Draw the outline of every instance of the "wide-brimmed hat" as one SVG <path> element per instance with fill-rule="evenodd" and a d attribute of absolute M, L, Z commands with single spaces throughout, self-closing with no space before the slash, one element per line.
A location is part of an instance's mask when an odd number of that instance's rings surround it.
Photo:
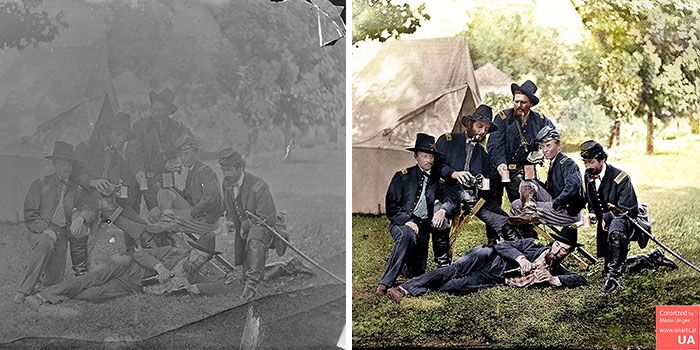
<path fill-rule="evenodd" d="M 462 125 L 466 127 L 467 125 L 467 120 L 480 121 L 485 121 L 489 123 L 490 127 L 488 133 L 494 132 L 499 129 L 492 121 L 493 118 L 492 109 L 490 106 L 482 104 L 483 105 L 478 106 L 474 113 L 472 115 L 462 116 L 461 121 Z"/>
<path fill-rule="evenodd" d="M 433 136 L 423 133 L 417 133 L 416 138 L 415 146 L 407 149 L 409 151 L 416 152 L 420 151 L 421 152 L 429 153 L 435 155 L 439 155 L 435 148 L 435 139 Z"/>
<path fill-rule="evenodd" d="M 194 137 L 194 136 L 188 133 L 185 133 L 179 137 L 175 142 L 174 144 L 175 148 L 182 151 L 191 148 L 198 148 L 198 143 Z"/>
<path fill-rule="evenodd" d="M 202 236 L 195 242 L 188 242 L 190 246 L 201 251 L 211 254 L 216 255 L 223 253 L 215 250 L 215 236 L 206 234 Z"/>
<path fill-rule="evenodd" d="M 151 104 L 157 101 L 162 103 L 166 105 L 170 110 L 170 114 L 174 113 L 177 109 L 173 102 L 175 98 L 174 92 L 168 88 L 164 88 L 159 94 L 154 91 L 149 92 L 149 99 Z"/>
<path fill-rule="evenodd" d="M 241 154 L 237 151 L 232 148 L 226 148 L 219 151 L 218 156 L 219 160 L 218 161 L 219 165 L 223 167 L 233 167 L 237 165 L 242 162 L 243 162 L 243 158 Z"/>
<path fill-rule="evenodd" d="M 531 80 L 527 80 L 521 85 L 514 83 L 511 84 L 511 91 L 514 95 L 516 91 L 520 91 L 528 97 L 533 107 L 539 103 L 539 99 L 535 95 L 536 90 L 537 92 L 537 87 Z"/>
<path fill-rule="evenodd" d="M 135 134 L 131 130 L 130 115 L 120 112 L 113 117 L 107 120 L 101 121 L 100 126 L 106 129 L 118 129 L 127 131 L 127 136 L 126 141 L 132 140 L 135 138 Z"/>
<path fill-rule="evenodd" d="M 564 226 L 561 230 L 559 234 L 551 233 L 551 236 L 556 240 L 564 243 L 569 245 L 573 247 L 580 247 L 584 245 L 577 242 L 577 229 L 573 228 L 569 226 Z"/>
<path fill-rule="evenodd" d="M 45 157 L 45 158 L 53 160 L 62 160 L 71 162 L 75 159 L 72 158 L 73 146 L 72 144 L 62 141 L 56 141 L 53 150 L 53 154 Z"/>
<path fill-rule="evenodd" d="M 581 144 L 580 149 L 580 154 L 582 159 L 587 160 L 594 159 L 598 157 L 601 153 L 604 154 L 605 152 L 602 145 L 597 142 L 593 140 L 587 140 Z"/>
<path fill-rule="evenodd" d="M 548 142 L 552 140 L 558 140 L 560 139 L 560 135 L 556 129 L 548 125 L 546 125 L 537 133 L 536 138 L 539 143 L 543 143 Z"/>

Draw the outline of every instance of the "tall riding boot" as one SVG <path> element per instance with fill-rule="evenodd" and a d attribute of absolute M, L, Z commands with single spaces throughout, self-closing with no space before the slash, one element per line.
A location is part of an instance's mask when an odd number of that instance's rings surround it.
<path fill-rule="evenodd" d="M 316 275 L 311 269 L 303 264 L 300 259 L 296 256 L 285 262 L 278 262 L 265 266 L 264 273 L 264 280 L 266 281 L 282 276 L 290 276 L 298 274 L 306 274 L 312 276 Z"/>
<path fill-rule="evenodd" d="M 486 227 L 487 244 L 490 245 L 495 245 L 499 243 L 499 233 L 488 225 Z"/>
<path fill-rule="evenodd" d="M 502 227 L 501 234 L 501 239 L 505 241 L 513 241 L 519 239 L 523 239 L 522 234 L 519 229 L 515 226 L 508 223 L 507 223 Z"/>
<path fill-rule="evenodd" d="M 436 263 L 438 268 L 440 267 L 447 266 L 451 264 L 451 259 L 449 237 L 449 231 L 445 230 L 433 233 L 433 247 L 434 259 Z"/>
<path fill-rule="evenodd" d="M 89 271 L 88 250 L 88 235 L 82 237 L 70 239 L 70 252 L 72 264 L 72 269 L 74 272 L 75 276 L 80 276 L 85 274 Z"/>
<path fill-rule="evenodd" d="M 257 289 L 264 277 L 263 274 L 265 266 L 265 262 L 267 253 L 267 246 L 261 241 L 257 239 L 251 239 L 247 245 L 247 252 L 248 268 L 244 273 L 245 275 L 244 290 L 240 298 L 245 302 L 252 300 L 258 295 Z"/>
<path fill-rule="evenodd" d="M 603 286 L 601 290 L 602 294 L 607 294 L 611 293 L 621 286 L 620 281 L 625 268 L 626 268 L 625 262 L 629 248 L 629 240 L 623 232 L 615 231 L 609 234 L 608 244 L 607 275 Z"/>
<path fill-rule="evenodd" d="M 517 216 L 508 217 L 508 223 L 519 226 L 530 224 L 535 225 L 539 223 L 539 215 L 537 214 L 536 199 L 536 188 L 529 184 L 523 184 L 520 188 L 520 198 L 523 204 L 522 212 Z"/>
<path fill-rule="evenodd" d="M 673 261 L 667 258 L 664 253 L 660 248 L 656 248 L 653 252 L 648 255 L 653 264 L 653 267 L 656 268 L 664 266 L 670 267 L 672 269 L 677 269 L 678 265 Z"/>

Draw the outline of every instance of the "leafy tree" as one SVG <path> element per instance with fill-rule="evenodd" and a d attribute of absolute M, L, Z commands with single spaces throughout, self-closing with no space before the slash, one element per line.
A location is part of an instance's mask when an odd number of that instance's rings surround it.
<path fill-rule="evenodd" d="M 16 48 L 21 50 L 29 46 L 36 46 L 41 42 L 51 42 L 59 33 L 59 29 L 68 27 L 67 23 L 63 21 L 63 11 L 59 12 L 56 16 L 52 17 L 45 11 L 41 10 L 42 0 L 26 0 L 22 1 L 14 0 L 0 0 L 0 49 L 9 48 Z"/>
<path fill-rule="evenodd" d="M 417 28 L 421 26 L 421 21 L 430 20 L 430 16 L 424 12 L 425 8 L 425 4 L 421 4 L 414 12 L 408 4 L 392 4 L 390 0 L 353 0 L 353 27 L 352 44 L 368 39 L 383 42 L 392 37 L 398 38 L 403 34 L 410 34 L 415 32 Z"/>

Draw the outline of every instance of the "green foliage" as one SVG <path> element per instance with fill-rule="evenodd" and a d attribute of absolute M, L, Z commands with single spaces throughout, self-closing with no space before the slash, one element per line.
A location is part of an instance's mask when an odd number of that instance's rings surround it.
<path fill-rule="evenodd" d="M 487 93 L 482 102 L 482 103 L 487 105 L 491 107 L 495 113 L 499 111 L 513 107 L 513 100 L 512 96 L 492 93 Z"/>
<path fill-rule="evenodd" d="M 352 8 L 353 22 L 353 33 L 352 44 L 368 39 L 383 42 L 392 37 L 398 39 L 403 34 L 410 34 L 415 32 L 417 28 L 421 26 L 421 21 L 430 20 L 430 16 L 424 12 L 425 8 L 425 4 L 421 4 L 414 12 L 408 4 L 392 4 L 390 0 L 353 0 Z"/>
<path fill-rule="evenodd" d="M 0 49 L 11 48 L 16 48 L 21 50 L 29 46 L 36 46 L 41 42 L 51 42 L 59 33 L 59 29 L 68 27 L 68 25 L 63 19 L 63 11 L 52 17 L 45 11 L 40 8 L 44 0 L 0 0 Z"/>

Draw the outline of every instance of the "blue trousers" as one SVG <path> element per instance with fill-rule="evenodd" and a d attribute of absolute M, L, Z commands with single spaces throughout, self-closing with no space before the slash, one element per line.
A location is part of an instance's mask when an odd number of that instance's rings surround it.
<path fill-rule="evenodd" d="M 492 246 L 486 245 L 482 245 L 474 248 L 451 265 L 437 269 L 413 278 L 400 286 L 412 296 L 418 296 L 426 293 L 429 291 L 437 291 L 455 294 L 465 294 L 502 283 L 503 279 L 496 276 L 490 273 L 492 264 L 496 255 L 496 251 Z"/>
<path fill-rule="evenodd" d="M 410 278 L 424 273 L 426 267 L 430 227 L 426 224 L 419 225 L 419 233 L 417 236 L 412 229 L 405 225 L 401 225 L 389 224 L 389 232 L 394 242 L 382 279 L 379 283 L 391 287 L 400 273 L 403 275 Z"/>

